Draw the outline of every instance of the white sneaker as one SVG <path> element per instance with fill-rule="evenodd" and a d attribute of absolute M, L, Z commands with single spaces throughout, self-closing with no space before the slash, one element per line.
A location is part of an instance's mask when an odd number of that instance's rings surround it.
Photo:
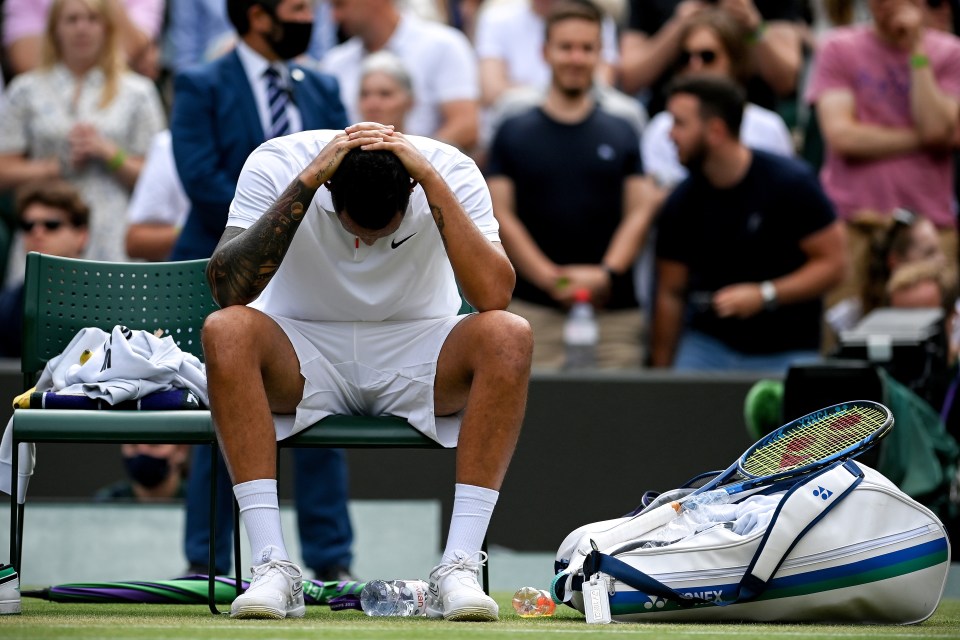
<path fill-rule="evenodd" d="M 485 593 L 478 582 L 479 571 L 487 559 L 487 553 L 480 551 L 472 557 L 461 551 L 455 551 L 456 562 L 438 565 L 431 571 L 426 613 L 428 617 L 456 621 L 498 621 L 498 606 L 494 600 Z"/>
<path fill-rule="evenodd" d="M 282 619 L 288 617 L 303 617 L 305 613 L 301 569 L 289 560 L 272 560 L 252 568 L 253 576 L 248 590 L 234 600 L 231 609 L 231 618 L 251 618 Z"/>
<path fill-rule="evenodd" d="M 21 601 L 19 577 L 14 568 L 10 565 L 0 565 L 0 615 L 9 614 L 21 614 Z"/>

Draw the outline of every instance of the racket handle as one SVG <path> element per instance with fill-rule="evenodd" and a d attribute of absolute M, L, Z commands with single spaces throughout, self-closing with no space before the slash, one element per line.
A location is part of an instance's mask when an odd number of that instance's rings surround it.
<path fill-rule="evenodd" d="M 637 516 L 606 531 L 584 534 L 577 546 L 577 552 L 584 556 L 588 555 L 593 549 L 591 541 L 601 550 L 607 549 L 613 545 L 634 540 L 640 536 L 670 522 L 676 518 L 682 507 L 680 501 L 674 501 Z"/>

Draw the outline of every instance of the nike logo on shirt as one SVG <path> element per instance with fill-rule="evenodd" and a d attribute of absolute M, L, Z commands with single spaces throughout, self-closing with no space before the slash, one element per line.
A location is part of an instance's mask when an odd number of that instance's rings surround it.
<path fill-rule="evenodd" d="M 391 249 L 395 249 L 414 236 L 416 233 L 416 232 L 398 241 L 394 240 L 391 241 Z"/>

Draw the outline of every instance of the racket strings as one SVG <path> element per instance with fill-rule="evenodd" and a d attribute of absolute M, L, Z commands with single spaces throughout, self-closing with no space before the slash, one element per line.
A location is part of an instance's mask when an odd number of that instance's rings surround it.
<path fill-rule="evenodd" d="M 744 471 L 754 476 L 763 476 L 784 472 L 829 458 L 859 444 L 863 440 L 876 433 L 887 421 L 887 414 L 874 408 L 856 406 L 851 408 L 815 418 L 783 433 L 758 447 L 748 455 L 742 466 Z"/>

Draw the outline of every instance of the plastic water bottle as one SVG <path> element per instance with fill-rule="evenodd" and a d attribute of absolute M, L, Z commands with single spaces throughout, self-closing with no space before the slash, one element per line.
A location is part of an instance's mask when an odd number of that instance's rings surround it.
<path fill-rule="evenodd" d="M 520 617 L 543 617 L 552 616 L 555 610 L 556 605 L 551 596 L 546 590 L 540 590 L 533 587 L 522 587 L 515 592 L 513 599 L 513 608 Z"/>
<path fill-rule="evenodd" d="M 563 336 L 565 347 L 565 363 L 564 368 L 570 370 L 592 368 L 596 366 L 597 360 L 596 352 L 599 339 L 599 331 L 590 299 L 590 292 L 585 289 L 580 289 L 575 292 L 575 301 L 570 310 L 563 329 Z"/>
<path fill-rule="evenodd" d="M 366 583 L 361 592 L 360 599 L 362 609 L 366 615 L 374 617 L 395 616 L 426 616 L 426 596 L 428 589 L 428 584 L 422 580 L 374 580 Z"/>

